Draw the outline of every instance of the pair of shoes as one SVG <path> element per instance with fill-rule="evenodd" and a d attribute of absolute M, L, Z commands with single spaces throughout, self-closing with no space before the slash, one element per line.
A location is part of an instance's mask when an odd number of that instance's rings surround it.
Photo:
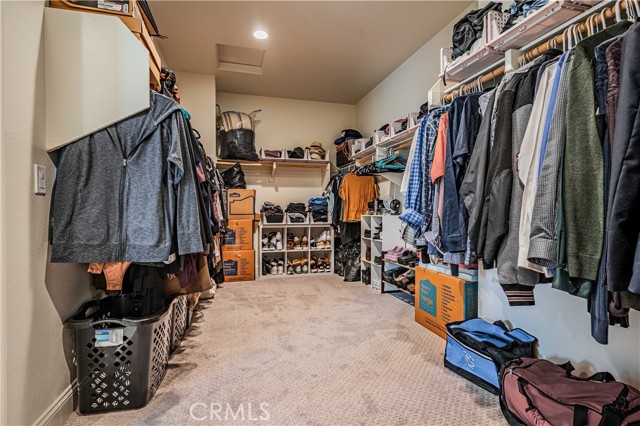
<path fill-rule="evenodd" d="M 371 261 L 371 247 L 367 246 L 366 245 L 365 252 L 365 260 L 370 261 Z"/>
<path fill-rule="evenodd" d="M 308 238 L 305 235 L 301 238 L 290 233 L 289 233 L 287 237 L 287 250 L 300 250 L 308 248 L 309 244 Z"/>
<path fill-rule="evenodd" d="M 306 273 L 310 270 L 309 269 L 308 265 L 309 261 L 306 257 L 302 259 L 296 259 L 292 261 L 289 261 L 288 275 Z M 290 267 L 292 272 L 289 272 Z"/>
<path fill-rule="evenodd" d="M 416 252 L 409 250 L 405 250 L 399 258 L 397 262 L 403 265 L 417 266 L 419 259 L 417 256 Z"/>
<path fill-rule="evenodd" d="M 262 260 L 262 271 L 263 275 L 284 275 L 284 259 L 282 258 L 269 260 L 265 255 Z"/>
<path fill-rule="evenodd" d="M 413 284 L 414 284 L 415 280 L 415 271 L 413 270 L 408 270 L 397 277 L 395 278 L 395 282 L 397 286 L 403 289 L 407 289 L 408 285 Z"/>
<path fill-rule="evenodd" d="M 388 251 L 384 254 L 384 259 L 387 260 L 398 263 L 400 256 L 402 256 L 405 250 L 404 248 L 399 246 L 395 246 L 394 248 Z"/>
<path fill-rule="evenodd" d="M 316 238 L 311 240 L 311 243 L 312 247 L 317 247 L 315 248 L 329 250 L 331 249 L 331 231 L 323 231 L 321 235 Z"/>
<path fill-rule="evenodd" d="M 317 271 L 318 272 L 322 273 L 327 272 L 331 272 L 331 261 L 330 259 L 325 257 L 318 258 L 316 259 L 314 255 L 312 257 L 317 260 L 316 261 Z"/>
<path fill-rule="evenodd" d="M 379 256 L 375 256 L 373 262 L 373 263 L 377 265 L 381 265 L 382 261 L 382 258 Z"/>
<path fill-rule="evenodd" d="M 271 274 L 270 273 L 270 260 L 265 256 L 263 256 L 262 261 L 262 274 L 263 276 Z"/>
<path fill-rule="evenodd" d="M 283 250 L 282 234 L 279 232 L 270 232 L 269 235 L 263 234 L 262 239 L 262 251 L 268 251 Z"/>
<path fill-rule="evenodd" d="M 372 239 L 376 239 L 377 240 L 382 238 L 382 225 L 375 227 L 375 231 L 373 234 Z"/>
<path fill-rule="evenodd" d="M 364 232 L 364 237 L 367 238 L 371 238 L 371 230 L 369 229 L 365 229 Z"/>

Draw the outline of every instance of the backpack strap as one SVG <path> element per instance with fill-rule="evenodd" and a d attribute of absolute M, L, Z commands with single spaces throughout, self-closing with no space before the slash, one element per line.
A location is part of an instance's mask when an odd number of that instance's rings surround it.
<path fill-rule="evenodd" d="M 573 426 L 586 426 L 588 420 L 587 416 L 588 412 L 588 408 L 586 406 L 580 405 L 575 405 L 574 407 Z"/>

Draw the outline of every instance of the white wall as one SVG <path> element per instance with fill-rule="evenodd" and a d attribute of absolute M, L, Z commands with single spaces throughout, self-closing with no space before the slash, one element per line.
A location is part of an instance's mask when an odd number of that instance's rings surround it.
<path fill-rule="evenodd" d="M 2 120 L 1 168 L 2 178 L 2 218 L 0 223 L 2 276 L 2 327 L 4 405 L 0 425 L 31 425 L 63 392 L 75 377 L 69 354 L 71 341 L 63 329 L 63 323 L 80 305 L 94 295 L 84 265 L 53 265 L 48 263 L 49 256 L 47 240 L 50 198 L 54 175 L 54 166 L 45 150 L 45 127 L 44 56 L 42 30 L 45 1 L 2 2 L 2 101 L 4 106 Z M 46 165 L 48 194 L 44 196 L 33 195 L 33 163 Z"/>
<path fill-rule="evenodd" d="M 216 87 L 215 76 L 190 73 L 179 71 L 175 71 L 181 99 L 181 106 L 185 108 L 191 115 L 191 121 L 193 128 L 198 130 L 202 137 L 202 141 L 208 155 L 213 157 L 215 153 L 216 121 Z"/>
<path fill-rule="evenodd" d="M 321 141 L 335 163 L 335 149 L 333 142 L 342 129 L 355 127 L 355 106 L 350 105 L 225 93 L 218 92 L 217 101 L 223 111 L 232 110 L 250 112 L 256 109 L 263 109 L 257 116 L 256 129 L 256 148 L 278 149 L 310 146 L 313 141 Z M 269 169 L 264 167 L 244 167 L 249 189 L 257 189 L 256 205 L 258 209 L 264 201 L 271 201 L 280 204 L 284 209 L 289 202 L 306 202 L 309 198 L 320 196 L 322 192 L 322 169 L 279 168 L 272 182 L 269 178 Z"/>
<path fill-rule="evenodd" d="M 479 283 L 479 315 L 492 320 L 502 319 L 511 321 L 515 326 L 524 328 L 539 338 L 541 355 L 554 360 L 570 360 L 583 371 L 606 370 L 618 378 L 636 386 L 640 385 L 640 314 L 632 311 L 630 328 L 610 327 L 609 345 L 604 346 L 596 343 L 590 335 L 590 320 L 585 301 L 544 285 L 536 287 L 536 305 L 532 307 L 510 307 L 497 281 L 494 271 L 481 272 Z M 356 128 L 367 134 L 384 124 L 417 109 L 427 98 L 428 91 L 436 82 L 438 77 L 440 48 L 450 46 L 452 28 L 456 18 L 362 99 L 356 104 Z M 381 184 L 381 193 L 389 191 L 388 184 Z M 483 7 L 485 2 L 480 2 Z"/>
<path fill-rule="evenodd" d="M 609 345 L 600 345 L 590 336 L 590 316 L 587 310 L 587 301 L 552 288 L 549 283 L 536 286 L 535 291 L 536 306 L 509 307 L 506 297 L 497 281 L 495 270 L 481 272 L 479 283 L 479 316 L 490 320 L 506 319 L 516 326 L 524 329 L 538 338 L 540 356 L 555 361 L 571 361 L 578 370 L 584 372 L 609 371 L 619 380 L 624 381 L 637 387 L 640 385 L 640 312 L 631 311 L 630 327 L 626 329 L 616 326 L 609 328 Z"/>
<path fill-rule="evenodd" d="M 440 49 L 451 45 L 452 28 L 454 23 L 467 12 L 461 14 L 433 37 L 356 104 L 356 126 L 364 135 L 369 136 L 377 129 L 387 123 L 407 116 L 409 112 L 416 112 L 427 99 L 428 92 L 437 81 L 440 70 Z"/>

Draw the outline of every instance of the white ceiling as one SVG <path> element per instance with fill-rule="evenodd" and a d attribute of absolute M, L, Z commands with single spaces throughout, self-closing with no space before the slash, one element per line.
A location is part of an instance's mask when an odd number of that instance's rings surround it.
<path fill-rule="evenodd" d="M 189 72 L 216 75 L 217 91 L 225 92 L 354 104 L 358 101 L 469 5 L 471 1 L 194 1 L 168 1 L 155 0 L 149 3 L 160 30 L 168 39 L 158 41 L 167 62 L 172 69 Z M 265 50 L 262 76 L 218 70 L 217 43 Z M 255 39 L 252 34 L 257 28 L 269 32 L 269 38 L 264 40 Z"/>

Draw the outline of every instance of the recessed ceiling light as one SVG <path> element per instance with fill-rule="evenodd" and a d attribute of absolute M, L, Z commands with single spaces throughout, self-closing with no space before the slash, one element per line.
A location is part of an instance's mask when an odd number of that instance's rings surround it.
<path fill-rule="evenodd" d="M 254 37 L 258 39 L 267 39 L 268 37 L 268 33 L 264 31 L 260 30 L 253 32 Z"/>

